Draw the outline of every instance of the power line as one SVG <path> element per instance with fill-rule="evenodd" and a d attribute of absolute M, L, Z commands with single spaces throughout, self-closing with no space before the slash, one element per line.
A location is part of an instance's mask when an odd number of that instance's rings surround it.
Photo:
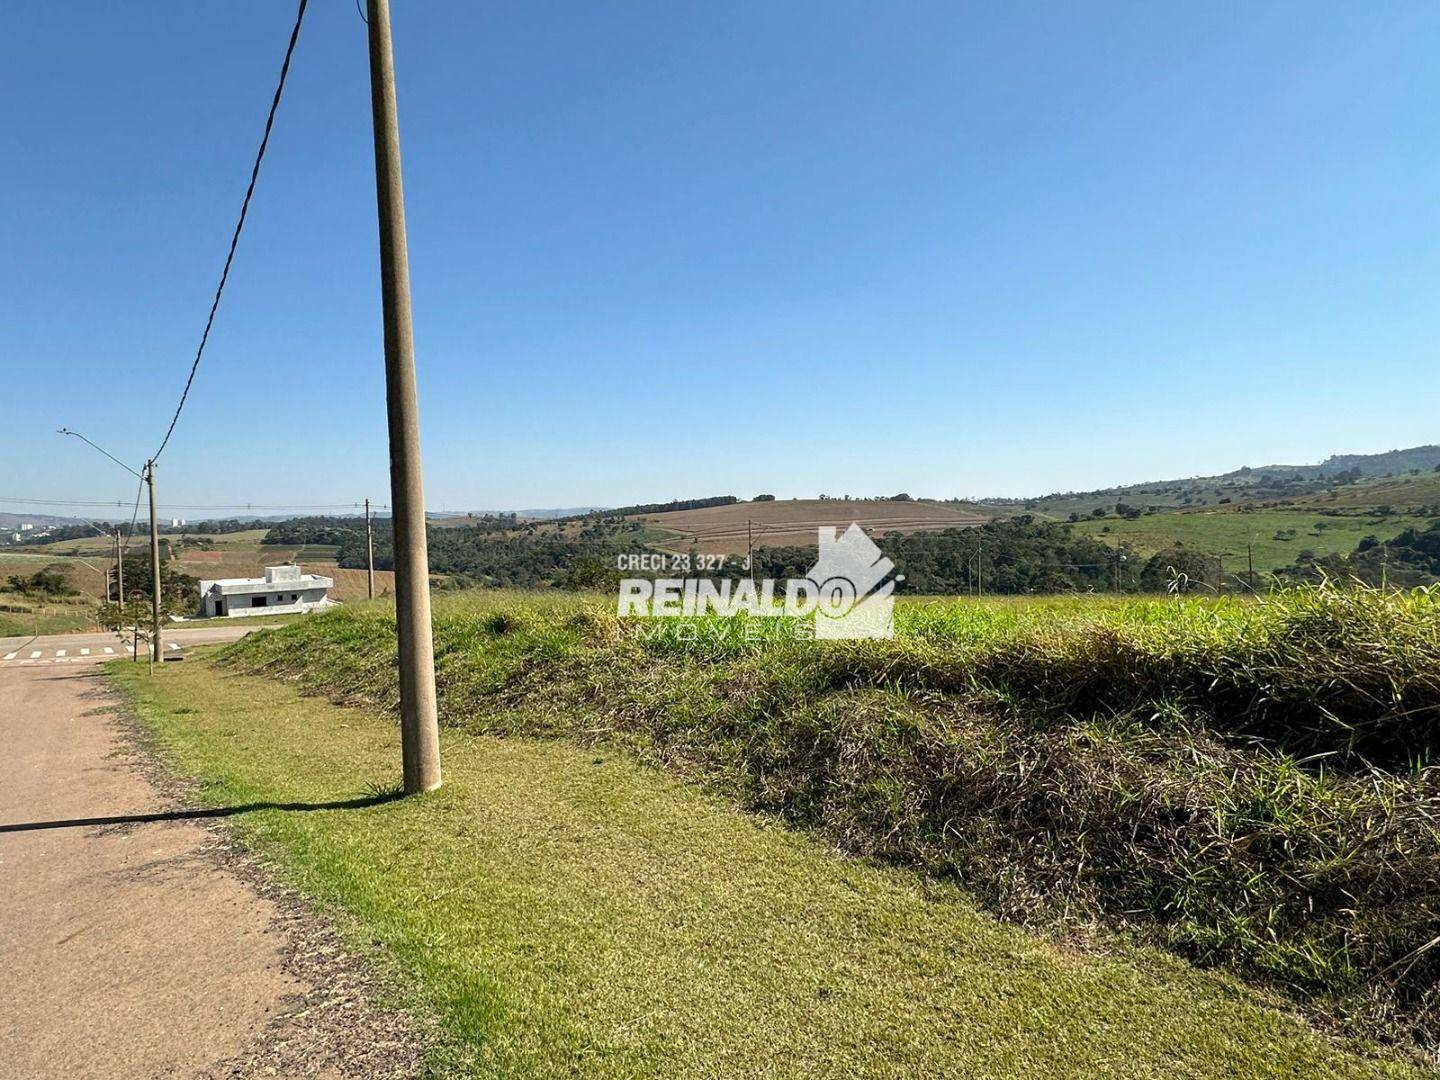
<path fill-rule="evenodd" d="M 196 354 L 175 412 L 159 448 L 151 458 L 151 462 L 158 460 L 168 444 L 187 399 L 207 342 L 228 276 L 254 191 L 290 66 L 307 6 L 309 0 L 300 0 L 294 25 L 290 37 L 250 178 L 219 281 Z"/>
<path fill-rule="evenodd" d="M 121 560 L 127 551 L 134 533 L 136 520 L 138 519 L 138 511 L 145 483 L 142 478 L 137 489 L 131 521 L 121 548 Z M 123 596 L 119 599 L 123 603 Z"/>
<path fill-rule="evenodd" d="M 359 509 L 363 507 L 363 500 L 336 504 L 267 504 L 245 503 L 219 504 L 183 504 L 175 503 L 163 504 L 163 509 L 213 512 L 226 511 L 313 511 Z M 62 506 L 84 508 L 123 507 L 125 500 L 117 499 L 74 500 L 38 499 L 0 496 L 0 503 L 45 506 Z M 376 503 L 371 506 L 377 509 L 390 509 L 389 505 Z"/>

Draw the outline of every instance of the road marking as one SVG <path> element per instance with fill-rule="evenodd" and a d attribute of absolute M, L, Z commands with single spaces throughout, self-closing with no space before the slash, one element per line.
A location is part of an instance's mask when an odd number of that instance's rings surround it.
<path fill-rule="evenodd" d="M 88 656 L 91 654 L 91 650 L 88 648 L 81 648 L 80 651 L 81 656 Z"/>
<path fill-rule="evenodd" d="M 30 653 L 30 659 L 36 659 L 41 656 L 41 652 L 37 650 Z"/>
<path fill-rule="evenodd" d="M 55 656 L 58 658 L 64 658 L 67 654 L 67 650 L 63 649 L 56 650 Z"/>
<path fill-rule="evenodd" d="M 2 658 L 7 661 L 12 660 L 17 656 L 17 652 L 12 652 L 6 655 Z"/>
<path fill-rule="evenodd" d="M 113 648 L 109 647 L 104 647 L 104 653 L 111 656 L 114 652 Z"/>

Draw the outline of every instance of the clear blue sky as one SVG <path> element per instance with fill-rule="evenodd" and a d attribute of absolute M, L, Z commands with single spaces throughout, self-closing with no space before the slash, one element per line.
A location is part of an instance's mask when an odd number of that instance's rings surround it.
<path fill-rule="evenodd" d="M 489 3 L 395 0 L 394 15 L 428 499 L 431 508 L 499 508 L 622 502 L 715 494 L 1029 494 L 1440 441 L 1440 64 L 1440 9 L 1429 3 L 1236 5 L 867 3 Z M 138 462 L 157 444 L 199 338 L 293 15 L 293 3 L 20 3 L 9 5 L 0 53 L 5 180 L 0 209 L 0 403 L 6 496 L 130 498 L 125 475 L 54 428 L 74 426 Z M 160 473 L 164 503 L 332 503 L 388 494 L 365 31 L 351 0 L 314 0 L 208 357 Z"/>

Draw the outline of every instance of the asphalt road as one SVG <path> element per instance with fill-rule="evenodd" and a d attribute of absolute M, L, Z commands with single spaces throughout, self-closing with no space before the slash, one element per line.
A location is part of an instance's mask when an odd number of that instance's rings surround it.
<path fill-rule="evenodd" d="M 8 637 L 0 638 L 0 668 L 95 663 L 133 654 L 130 639 L 111 632 Z M 247 620 L 242 623 L 230 622 L 199 626 L 175 625 L 162 628 L 162 641 L 167 658 L 183 654 L 187 647 L 233 641 L 264 626 Z M 148 656 L 148 642 L 140 642 L 140 656 Z"/>

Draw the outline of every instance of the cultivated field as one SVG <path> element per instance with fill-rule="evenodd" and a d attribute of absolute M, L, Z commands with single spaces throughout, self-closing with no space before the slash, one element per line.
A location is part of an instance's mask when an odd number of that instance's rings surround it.
<path fill-rule="evenodd" d="M 831 525 L 843 528 L 855 521 L 876 538 L 892 532 L 906 534 L 982 524 L 989 518 L 971 509 L 937 503 L 914 501 L 790 500 L 767 502 L 745 502 L 723 506 L 637 516 L 636 520 L 671 534 L 658 545 L 678 552 L 693 547 L 704 553 L 745 554 L 748 532 L 753 532 L 755 546 L 814 546 L 820 526 Z"/>

